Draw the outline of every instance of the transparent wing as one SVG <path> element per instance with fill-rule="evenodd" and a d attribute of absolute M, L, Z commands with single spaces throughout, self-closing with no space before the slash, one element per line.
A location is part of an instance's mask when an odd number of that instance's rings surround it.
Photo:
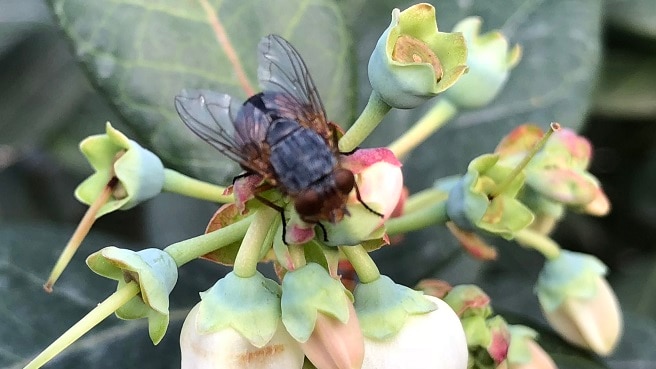
<path fill-rule="evenodd" d="M 261 111 L 248 102 L 243 105 L 235 102 L 231 96 L 207 90 L 184 90 L 175 97 L 175 106 L 178 113 L 184 123 L 190 130 L 224 154 L 244 167 L 261 174 L 263 169 L 255 167 L 251 160 L 263 156 L 262 146 L 264 142 L 266 131 L 270 123 L 270 118 Z"/>
<path fill-rule="evenodd" d="M 270 35 L 263 38 L 258 45 L 259 57 L 258 78 L 263 91 L 263 99 L 267 108 L 273 110 L 279 115 L 298 122 L 302 125 L 313 129 L 321 134 L 327 139 L 331 132 L 326 119 L 324 108 L 309 72 L 303 60 L 300 55 L 291 44 L 281 37 L 276 35 Z"/>

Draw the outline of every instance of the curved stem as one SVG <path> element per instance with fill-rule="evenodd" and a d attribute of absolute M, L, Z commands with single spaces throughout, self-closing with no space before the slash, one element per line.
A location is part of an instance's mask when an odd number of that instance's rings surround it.
<path fill-rule="evenodd" d="M 362 284 L 363 283 L 370 283 L 376 280 L 380 277 L 380 273 L 376 265 L 366 250 L 360 245 L 354 246 L 340 246 L 339 248 L 353 266 Z"/>
<path fill-rule="evenodd" d="M 385 223 L 387 235 L 395 235 L 421 229 L 433 225 L 446 223 L 449 219 L 446 210 L 446 200 L 438 203 L 401 216 L 397 218 L 391 218 Z"/>
<path fill-rule="evenodd" d="M 445 98 L 441 98 L 428 112 L 407 131 L 400 137 L 387 146 L 400 160 L 411 151 L 423 142 L 453 117 L 458 112 L 457 107 Z"/>
<path fill-rule="evenodd" d="M 266 239 L 275 217 L 279 215 L 277 211 L 271 208 L 264 206 L 256 211 L 245 235 L 235 259 L 234 266 L 234 274 L 245 279 L 251 277 L 256 273 L 257 262 L 258 264 L 261 249 Z"/>
<path fill-rule="evenodd" d="M 118 183 L 117 177 L 112 177 L 93 203 L 89 207 L 69 240 L 64 248 L 52 270 L 46 282 L 43 287 L 48 293 L 52 292 L 52 288 L 54 284 L 61 275 L 87 235 L 98 216 L 99 210 L 107 203 Z"/>
<path fill-rule="evenodd" d="M 522 246 L 536 250 L 543 254 L 547 259 L 551 260 L 557 258 L 560 254 L 561 248 L 556 242 L 549 237 L 528 229 L 524 229 L 515 233 L 515 240 Z"/>
<path fill-rule="evenodd" d="M 115 292 L 98 305 L 85 316 L 65 332 L 56 340 L 52 343 L 34 359 L 23 368 L 30 369 L 39 368 L 42 366 L 102 321 L 126 303 L 140 292 L 139 285 L 133 280 Z"/>
<path fill-rule="evenodd" d="M 197 258 L 210 252 L 238 241 L 242 239 L 246 233 L 248 228 L 252 221 L 252 217 L 248 217 L 222 228 L 206 234 L 172 244 L 164 249 L 176 262 L 177 266 L 179 267 Z"/>
<path fill-rule="evenodd" d="M 382 120 L 387 113 L 391 110 L 391 106 L 384 102 L 380 96 L 373 90 L 363 111 L 354 123 L 339 141 L 339 151 L 343 153 L 353 151 L 366 139 Z"/>
<path fill-rule="evenodd" d="M 448 197 L 448 193 L 434 188 L 429 188 L 411 195 L 406 201 L 404 205 L 403 211 L 403 215 L 404 215 L 420 210 L 437 203 L 441 201 L 445 201 Z"/>
<path fill-rule="evenodd" d="M 185 196 L 222 203 L 227 203 L 235 201 L 233 195 L 224 195 L 225 187 L 215 185 L 189 177 L 171 169 L 165 168 L 165 179 L 163 189 L 166 191 L 180 194 Z"/>

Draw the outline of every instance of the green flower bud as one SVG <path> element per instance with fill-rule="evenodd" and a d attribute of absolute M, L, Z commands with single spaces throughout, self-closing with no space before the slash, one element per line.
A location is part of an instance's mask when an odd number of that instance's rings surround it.
<path fill-rule="evenodd" d="M 81 150 L 95 171 L 96 172 L 80 184 L 74 192 L 79 201 L 89 205 L 93 203 L 114 176 L 118 179 L 118 184 L 113 191 L 112 196 L 106 204 L 102 206 L 96 216 L 98 217 L 116 210 L 127 210 L 146 200 L 155 196 L 160 193 L 164 184 L 164 168 L 159 158 L 154 154 L 128 138 L 122 133 L 114 129 L 108 121 L 106 125 L 106 134 L 91 136 L 82 141 L 80 145 Z"/>
<path fill-rule="evenodd" d="M 512 239 L 514 233 L 530 225 L 534 218 L 533 214 L 528 208 L 515 198 L 522 187 L 524 182 L 524 176 L 521 172 L 509 183 L 501 193 L 495 194 L 498 185 L 502 183 L 512 172 L 512 168 L 500 164 L 498 155 L 487 154 L 474 159 L 470 164 L 467 172 L 451 190 L 447 202 L 447 213 L 450 219 L 460 228 L 469 231 L 480 229 L 498 235 L 507 239 Z"/>
<path fill-rule="evenodd" d="M 462 20 L 454 27 L 453 32 L 461 32 L 466 40 L 467 50 L 467 65 L 469 69 L 468 73 L 460 78 L 456 84 L 444 94 L 450 101 L 463 108 L 477 108 L 487 105 L 496 97 L 507 81 L 510 70 L 521 60 L 521 46 L 515 45 L 510 51 L 507 39 L 500 32 L 494 31 L 480 36 L 482 20 L 478 17 L 469 17 Z"/>
<path fill-rule="evenodd" d="M 159 343 L 166 331 L 169 321 L 169 300 L 168 296 L 177 282 L 178 272 L 176 262 L 169 254 L 162 250 L 153 248 L 143 250 L 136 252 L 131 250 L 121 249 L 112 246 L 103 249 L 89 256 L 86 261 L 91 270 L 100 275 L 118 281 L 118 290 L 132 280 L 139 284 L 141 293 L 120 308 L 116 310 L 116 315 L 123 319 L 133 319 L 148 318 L 149 330 L 150 337 L 154 344 Z"/>
<path fill-rule="evenodd" d="M 381 36 L 369 60 L 368 73 L 372 87 L 388 105 L 397 108 L 414 108 L 453 85 L 467 69 L 466 65 L 467 51 L 464 38 L 461 34 L 438 32 L 434 6 L 422 2 L 401 12 L 398 8 L 393 10 L 391 24 Z"/>

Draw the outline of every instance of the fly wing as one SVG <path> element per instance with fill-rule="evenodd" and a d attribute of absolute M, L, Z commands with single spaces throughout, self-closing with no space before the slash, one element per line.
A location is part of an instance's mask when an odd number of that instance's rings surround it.
<path fill-rule="evenodd" d="M 207 90 L 184 90 L 175 97 L 175 107 L 181 119 L 190 130 L 231 159 L 253 172 L 266 176 L 268 168 L 262 165 L 263 159 L 268 151 L 264 148 L 266 132 L 270 123 L 270 118 L 260 110 L 248 103 L 241 106 L 231 96 Z"/>
<path fill-rule="evenodd" d="M 328 124 L 324 108 L 308 69 L 297 50 L 282 37 L 275 35 L 270 35 L 263 38 L 258 45 L 259 57 L 258 78 L 263 91 L 263 99 L 267 108 L 276 112 L 279 116 L 296 121 L 303 126 L 310 128 L 322 135 L 329 145 L 333 146 L 332 131 Z"/>

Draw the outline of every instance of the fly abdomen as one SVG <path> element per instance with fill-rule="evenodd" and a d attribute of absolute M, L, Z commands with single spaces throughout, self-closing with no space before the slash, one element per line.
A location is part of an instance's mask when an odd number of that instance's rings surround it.
<path fill-rule="evenodd" d="M 280 184 L 290 193 L 296 193 L 309 188 L 320 180 L 332 173 L 337 162 L 332 151 L 323 138 L 313 130 L 303 127 L 296 122 L 289 120 L 280 119 L 273 122 L 267 133 L 267 142 L 270 146 L 271 154 L 270 160 Z"/>

